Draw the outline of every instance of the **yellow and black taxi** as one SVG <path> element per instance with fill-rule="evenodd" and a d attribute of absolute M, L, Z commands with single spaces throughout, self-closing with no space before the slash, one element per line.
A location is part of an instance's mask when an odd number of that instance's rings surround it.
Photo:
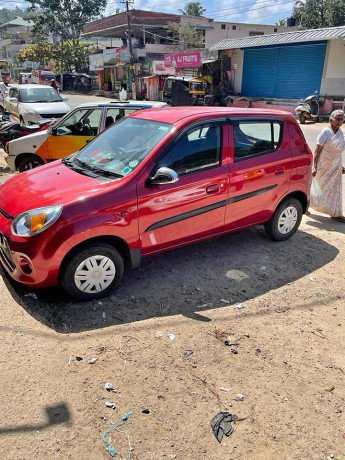
<path fill-rule="evenodd" d="M 103 131 L 109 126 L 123 117 L 135 111 L 149 108 L 162 107 L 167 105 L 166 103 L 153 101 L 130 101 L 126 102 L 110 101 L 111 102 L 88 103 L 79 105 L 53 125 L 46 130 L 42 131 L 8 142 L 5 147 L 5 159 L 12 172 L 17 170 L 20 172 L 31 169 L 51 161 L 63 158 L 81 149 L 97 135 Z"/>

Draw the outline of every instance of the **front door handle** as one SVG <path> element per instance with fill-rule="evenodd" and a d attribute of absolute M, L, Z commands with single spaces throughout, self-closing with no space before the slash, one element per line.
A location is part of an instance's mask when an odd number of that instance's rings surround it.
<path fill-rule="evenodd" d="M 211 185 L 206 188 L 206 193 L 209 194 L 213 194 L 219 192 L 220 188 L 219 184 L 213 184 L 215 185 Z"/>
<path fill-rule="evenodd" d="M 282 169 L 278 169 L 275 171 L 275 175 L 280 175 L 284 174 L 284 168 Z"/>

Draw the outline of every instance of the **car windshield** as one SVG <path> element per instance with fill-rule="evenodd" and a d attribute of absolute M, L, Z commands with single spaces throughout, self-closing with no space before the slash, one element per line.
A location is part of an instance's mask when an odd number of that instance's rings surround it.
<path fill-rule="evenodd" d="M 20 91 L 20 101 L 26 103 L 50 102 L 60 102 L 63 101 L 55 89 L 51 87 L 41 88 L 34 88 L 22 88 Z"/>
<path fill-rule="evenodd" d="M 100 174 L 102 173 L 119 177 L 125 176 L 132 172 L 146 157 L 159 142 L 169 133 L 172 128 L 171 124 L 136 118 L 124 118 L 108 129 L 96 138 L 79 152 L 70 157 L 70 161 L 79 166 L 83 166 Z"/>

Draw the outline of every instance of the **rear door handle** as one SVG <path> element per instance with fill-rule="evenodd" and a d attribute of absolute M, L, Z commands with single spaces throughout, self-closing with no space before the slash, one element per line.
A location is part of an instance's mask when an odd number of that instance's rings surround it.
<path fill-rule="evenodd" d="M 215 185 L 211 185 L 206 188 L 206 193 L 209 194 L 213 194 L 219 192 L 220 188 L 219 184 L 213 184 Z"/>
<path fill-rule="evenodd" d="M 275 171 L 275 175 L 280 175 L 284 174 L 285 171 L 284 168 L 282 169 L 278 169 Z"/>

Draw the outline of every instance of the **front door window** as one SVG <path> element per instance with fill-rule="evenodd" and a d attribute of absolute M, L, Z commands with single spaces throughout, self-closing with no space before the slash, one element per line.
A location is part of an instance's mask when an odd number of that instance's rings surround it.
<path fill-rule="evenodd" d="M 97 134 L 101 116 L 101 109 L 82 109 L 74 111 L 70 116 L 66 118 L 57 126 L 56 133 L 59 136 L 96 136 Z"/>

